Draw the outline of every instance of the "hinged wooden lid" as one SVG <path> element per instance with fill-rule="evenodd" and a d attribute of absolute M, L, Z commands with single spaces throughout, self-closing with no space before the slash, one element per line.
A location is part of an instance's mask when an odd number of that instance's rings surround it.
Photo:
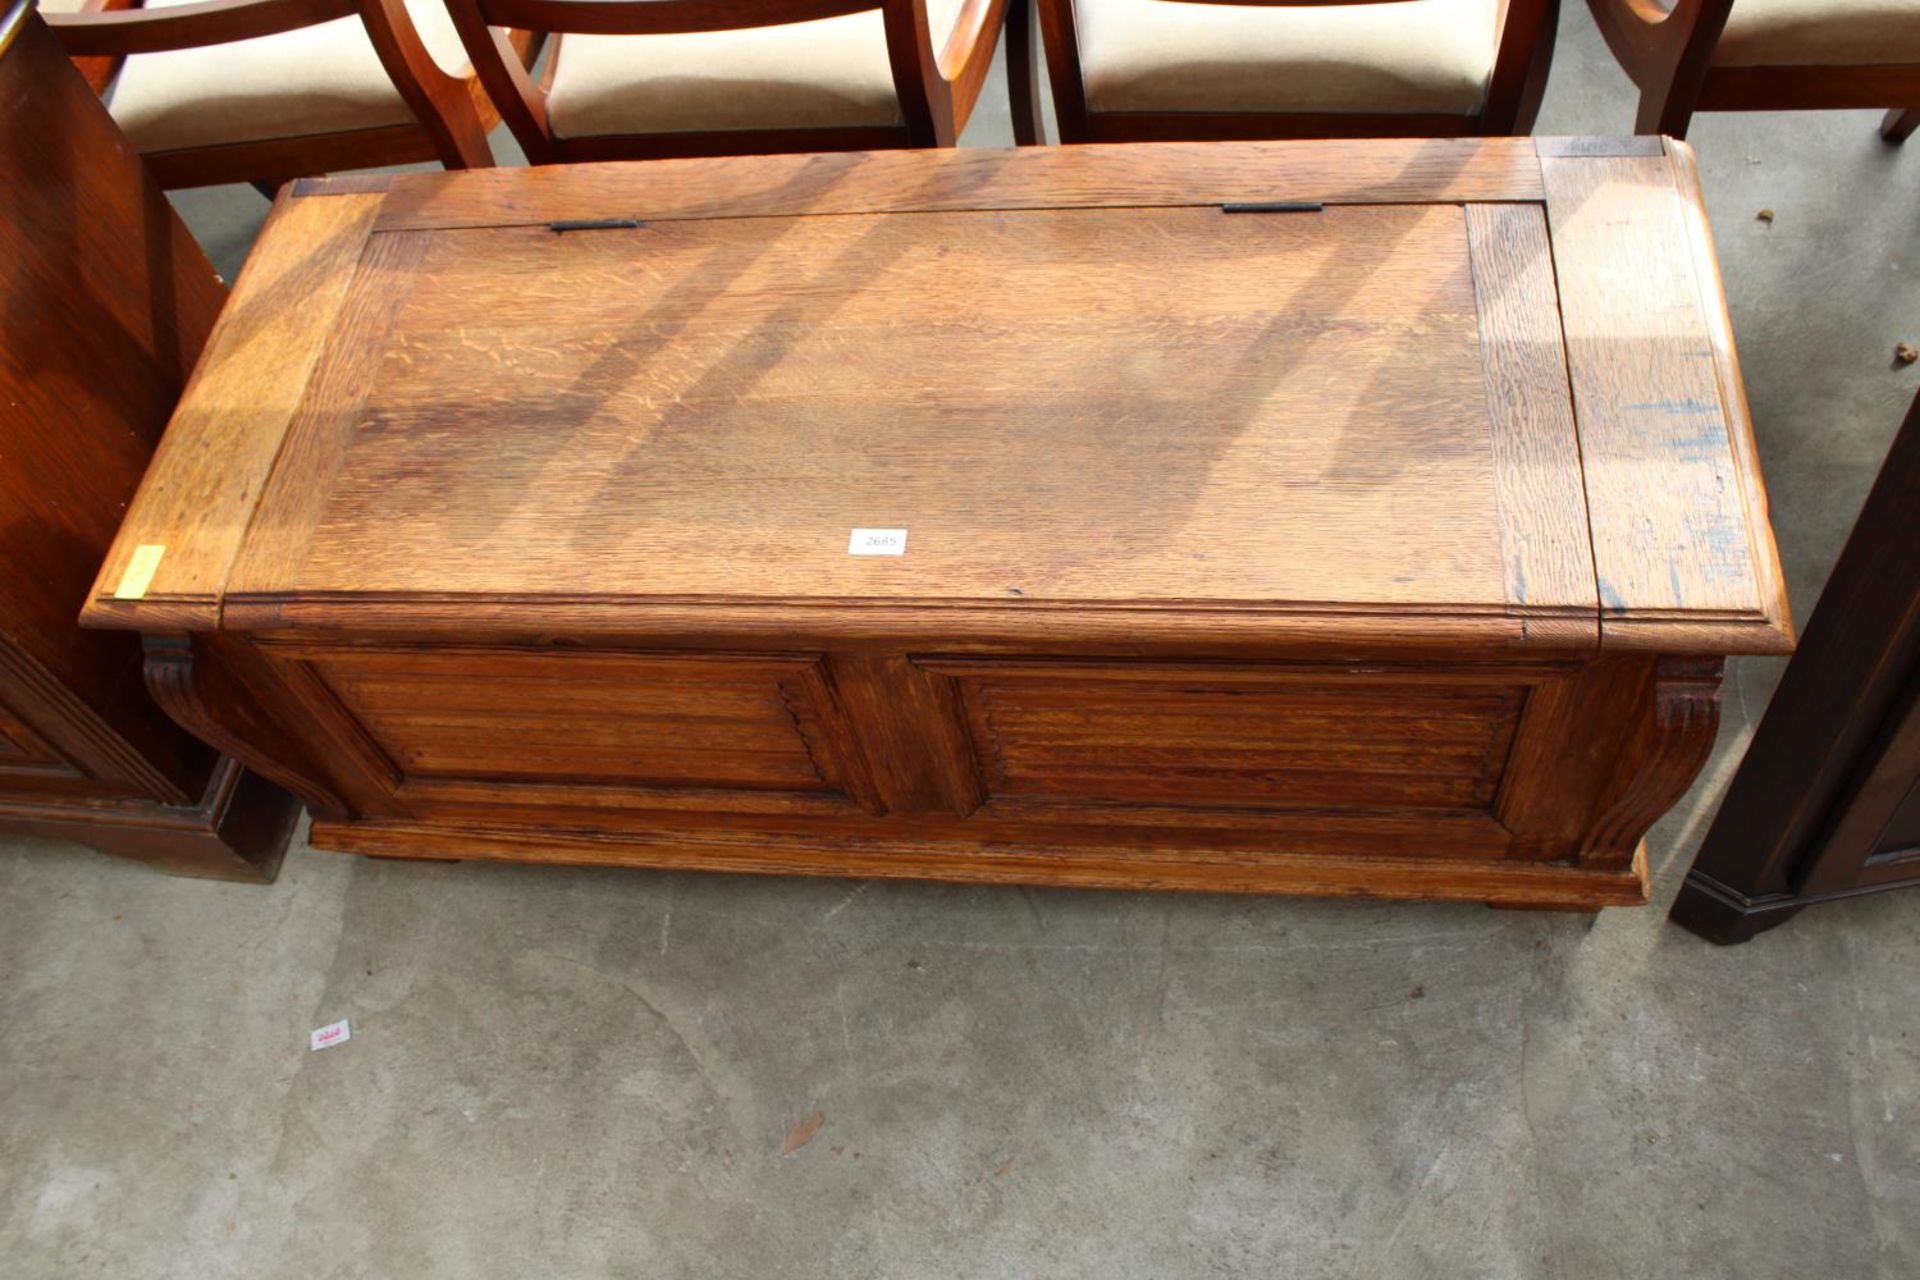
<path fill-rule="evenodd" d="M 1152 630 L 1211 626 L 1578 649 L 1608 642 L 1723 651 L 1778 648 L 1786 635 L 1771 541 L 1703 229 L 1663 152 L 1537 159 L 1530 142 L 1152 147 L 715 161 L 457 175 L 302 185 L 269 225 L 102 576 L 88 620 L 140 626 L 397 625 L 471 615 L 492 625 L 645 627 L 667 611 L 733 616 L 848 609 L 941 628 L 1060 615 L 1125 616 Z M 850 555 L 855 529 L 905 530 L 904 555 Z M 139 547 L 166 547 L 137 594 L 123 581 Z M 1252 199 L 1279 209 L 1227 213 L 1221 204 Z"/>

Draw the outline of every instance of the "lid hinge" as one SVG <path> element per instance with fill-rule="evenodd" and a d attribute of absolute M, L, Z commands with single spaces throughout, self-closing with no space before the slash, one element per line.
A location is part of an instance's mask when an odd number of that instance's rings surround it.
<path fill-rule="evenodd" d="M 642 225 L 638 220 L 627 218 L 604 219 L 564 220 L 555 221 L 548 223 L 548 229 L 557 234 L 576 231 L 615 229 L 637 229 Z"/>
<path fill-rule="evenodd" d="M 1274 201 L 1270 202 L 1234 202 L 1224 203 L 1220 206 L 1223 212 L 1230 214 L 1303 213 L 1318 213 L 1323 211 L 1323 205 L 1319 202 L 1291 201 Z"/>

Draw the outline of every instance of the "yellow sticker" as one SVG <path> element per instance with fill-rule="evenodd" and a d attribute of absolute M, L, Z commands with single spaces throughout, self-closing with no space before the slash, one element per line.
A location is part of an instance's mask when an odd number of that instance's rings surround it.
<path fill-rule="evenodd" d="M 115 599 L 138 600 L 144 597 L 165 552 L 165 544 L 139 544 L 133 553 L 114 593 Z"/>

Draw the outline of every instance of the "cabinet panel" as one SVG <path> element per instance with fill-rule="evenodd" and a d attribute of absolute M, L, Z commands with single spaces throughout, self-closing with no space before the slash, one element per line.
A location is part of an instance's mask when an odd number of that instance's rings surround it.
<path fill-rule="evenodd" d="M 1920 780 L 1916 780 L 1875 847 L 1873 858 L 1905 858 L 1920 862 Z"/>
<path fill-rule="evenodd" d="M 76 691 L 59 684 L 31 656 L 0 639 L 0 729 L 0 797 L 23 802 L 56 803 L 77 800 L 140 798 L 177 803 L 191 798 L 115 730 L 119 727 L 103 721 Z M 207 754 L 199 744 L 188 741 L 192 750 L 186 758 L 168 762 L 184 768 Z"/>
<path fill-rule="evenodd" d="M 643 806 L 652 795 L 670 808 L 755 809 L 769 796 L 867 802 L 866 775 L 814 655 L 679 654 L 422 646 L 382 648 L 301 649 L 298 656 L 392 767 L 399 801 L 414 809 L 457 796 L 467 803 L 481 796 L 566 807 Z"/>
<path fill-rule="evenodd" d="M 0 791 L 33 793 L 64 781 L 80 781 L 84 776 L 28 726 L 4 706 L 0 704 Z"/>
<path fill-rule="evenodd" d="M 1529 680 L 1515 674 L 1443 675 L 1416 669 L 1060 663 L 938 658 L 923 660 L 923 667 L 952 681 L 988 801 L 1023 801 L 1091 808 L 1149 805 L 1223 814 L 1339 808 L 1343 810 L 1489 812 L 1526 698 Z"/>
<path fill-rule="evenodd" d="M 1884 824 L 1872 839 L 1857 881 L 1862 885 L 1901 884 L 1920 878 L 1920 681 L 1916 681 L 1915 692 L 1861 793 L 1867 811 L 1877 808 L 1888 814 Z"/>

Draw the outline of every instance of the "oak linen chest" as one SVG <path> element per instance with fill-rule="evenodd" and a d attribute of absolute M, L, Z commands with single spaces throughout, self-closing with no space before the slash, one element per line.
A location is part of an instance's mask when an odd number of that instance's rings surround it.
<path fill-rule="evenodd" d="M 1691 152 L 1653 138 L 1112 146 L 690 160 L 299 182 L 281 197 L 96 584 L 84 621 L 144 632 L 150 689 L 180 722 L 306 800 L 316 847 L 391 856 L 1457 899 L 1580 909 L 1645 900 L 1644 831 L 1686 791 L 1713 742 L 1722 659 L 1792 645 L 1767 508 Z"/>

